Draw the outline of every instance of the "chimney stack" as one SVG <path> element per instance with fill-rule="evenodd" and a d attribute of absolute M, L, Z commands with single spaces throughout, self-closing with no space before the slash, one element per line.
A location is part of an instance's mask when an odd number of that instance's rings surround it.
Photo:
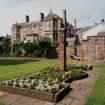
<path fill-rule="evenodd" d="M 66 30 L 67 26 L 66 28 L 67 23 L 66 20 L 67 22 L 66 15 L 66 10 L 64 8 L 63 13 L 63 17 L 64 15 L 63 20 L 64 27 Z"/>
<path fill-rule="evenodd" d="M 77 31 L 77 23 L 75 18 L 74 23 L 74 30 L 76 34 Z"/>
<path fill-rule="evenodd" d="M 43 14 L 41 11 L 40 16 L 41 21 L 43 21 L 44 17 L 44 12 Z"/>
<path fill-rule="evenodd" d="M 28 23 L 29 21 L 29 16 L 27 15 L 25 15 L 25 22 Z"/>

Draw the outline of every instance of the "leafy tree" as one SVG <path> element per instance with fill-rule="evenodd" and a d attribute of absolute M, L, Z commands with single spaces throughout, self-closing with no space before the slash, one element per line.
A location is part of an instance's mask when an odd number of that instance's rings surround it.
<path fill-rule="evenodd" d="M 28 55 L 32 55 L 34 51 L 38 49 L 39 47 L 38 43 L 36 42 L 34 43 L 28 42 L 23 44 L 23 48 L 27 56 Z"/>
<path fill-rule="evenodd" d="M 10 55 L 11 45 L 11 40 L 7 39 L 9 38 L 4 38 L 2 45 L 3 44 L 2 46 L 3 50 L 3 56 L 9 56 Z"/>
<path fill-rule="evenodd" d="M 29 56 L 33 57 L 31 56 L 38 57 L 48 57 L 53 55 L 53 51 L 55 51 L 55 47 L 51 41 L 50 39 L 45 37 L 46 38 L 41 38 L 41 39 L 33 43 L 29 42 L 25 43 L 24 42 L 20 43 L 16 43 L 16 42 L 12 44 L 11 45 L 11 40 L 5 39 L 1 42 L 3 43 L 0 43 L 0 56 L 11 56 L 15 57 L 20 56 Z"/>
<path fill-rule="evenodd" d="M 34 51 L 33 54 L 34 57 L 42 57 L 43 54 L 42 51 L 41 51 L 37 49 L 37 50 Z"/>
<path fill-rule="evenodd" d="M 51 46 L 51 40 L 50 39 L 45 37 L 46 38 L 43 38 L 38 41 L 39 45 L 40 48 L 43 53 L 43 57 L 46 57 L 48 50 Z"/>
<path fill-rule="evenodd" d="M 11 40 L 7 37 L 0 37 L 0 56 L 9 56 L 11 48 Z"/>
<path fill-rule="evenodd" d="M 1 44 L 0 46 L 0 56 L 2 56 L 3 52 L 3 48 Z"/>

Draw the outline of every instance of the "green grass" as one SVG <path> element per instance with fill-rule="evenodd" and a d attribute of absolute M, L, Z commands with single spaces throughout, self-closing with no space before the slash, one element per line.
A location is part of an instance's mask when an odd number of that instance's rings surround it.
<path fill-rule="evenodd" d="M 5 105 L 2 103 L 0 103 L 0 105 Z"/>
<path fill-rule="evenodd" d="M 8 80 L 10 79 L 17 78 L 27 75 L 40 71 L 47 67 L 56 67 L 57 65 L 57 61 L 55 60 L 49 60 L 41 61 L 27 60 L 0 60 L 0 81 Z"/>
<path fill-rule="evenodd" d="M 105 64 L 103 64 L 95 66 L 98 67 L 101 69 L 101 73 L 99 77 L 96 82 L 95 86 L 92 93 L 88 99 L 85 105 L 105 105 Z"/>
<path fill-rule="evenodd" d="M 0 99 L 0 105 L 5 105 L 5 104 L 1 102 L 1 101 Z"/>

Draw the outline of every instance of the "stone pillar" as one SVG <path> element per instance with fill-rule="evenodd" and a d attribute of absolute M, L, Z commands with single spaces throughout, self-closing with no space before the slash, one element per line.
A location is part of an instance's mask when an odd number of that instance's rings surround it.
<path fill-rule="evenodd" d="M 64 16 L 63 21 L 63 25 L 61 26 L 64 26 L 60 28 L 59 32 L 58 36 L 59 34 L 59 47 L 58 45 L 59 49 L 59 70 L 61 71 L 65 71 L 66 69 L 66 38 L 67 28 L 66 15 L 66 10 L 64 10 L 63 13 Z"/>
<path fill-rule="evenodd" d="M 66 45 L 65 36 L 64 32 L 65 34 L 65 29 L 63 28 L 59 30 L 59 70 L 61 71 L 65 71 L 66 69 Z"/>

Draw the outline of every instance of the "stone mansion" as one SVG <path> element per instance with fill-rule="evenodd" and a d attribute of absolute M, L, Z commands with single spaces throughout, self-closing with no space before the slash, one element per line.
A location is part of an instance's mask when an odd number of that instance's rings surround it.
<path fill-rule="evenodd" d="M 63 18 L 62 18 L 57 15 L 51 10 L 50 11 L 46 17 L 44 14 L 45 13 L 40 13 L 40 19 L 39 21 L 35 21 L 31 22 L 29 21 L 29 17 L 27 14 L 25 17 L 25 22 L 23 23 L 19 23 L 13 24 L 11 29 L 12 33 L 12 43 L 17 42 L 17 43 L 24 42 L 24 43 L 30 41 L 28 42 L 33 42 L 37 40 L 42 37 L 46 37 L 51 38 L 52 41 L 54 42 L 58 42 L 58 40 L 59 30 L 63 21 Z M 70 32 L 71 34 L 70 29 L 71 29 L 70 26 L 71 26 L 67 21 L 67 37 L 70 37 Z"/>

